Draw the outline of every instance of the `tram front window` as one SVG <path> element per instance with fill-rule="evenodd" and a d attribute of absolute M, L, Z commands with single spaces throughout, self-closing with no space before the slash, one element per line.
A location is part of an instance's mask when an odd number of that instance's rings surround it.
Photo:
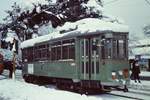
<path fill-rule="evenodd" d="M 126 48 L 126 44 L 125 40 L 113 40 L 113 58 L 117 58 L 115 59 L 120 58 L 118 59 L 122 58 L 126 58 L 127 56 L 126 50 L 127 52 Z"/>
<path fill-rule="evenodd" d="M 126 48 L 127 50 L 126 44 L 126 40 L 124 39 L 116 39 L 110 38 L 112 39 L 105 39 L 105 41 L 102 41 L 101 44 L 101 58 L 104 59 L 122 59 L 127 58 L 127 52 Z"/>
<path fill-rule="evenodd" d="M 103 41 L 102 41 L 101 45 L 102 43 L 101 50 L 101 55 L 102 59 L 111 59 L 112 57 L 112 39 L 105 39 L 107 40 Z"/>

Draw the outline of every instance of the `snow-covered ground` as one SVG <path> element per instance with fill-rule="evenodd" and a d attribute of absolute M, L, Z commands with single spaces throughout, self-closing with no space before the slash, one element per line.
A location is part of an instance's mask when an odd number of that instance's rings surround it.
<path fill-rule="evenodd" d="M 80 95 L 80 94 L 67 91 L 64 91 L 56 89 L 54 86 L 40 86 L 32 84 L 27 83 L 22 80 L 21 71 L 22 70 L 17 70 L 16 73 L 16 80 L 8 79 L 8 72 L 6 69 L 3 74 L 4 75 L 0 75 L 0 100 L 111 100 L 134 100 L 132 99 L 115 96 L 110 95 L 106 94 L 92 95 L 86 96 L 88 95 Z M 148 100 L 149 96 L 143 96 L 142 94 L 148 94 L 150 95 L 150 90 L 146 90 L 145 92 L 144 88 L 150 89 L 150 81 L 143 81 L 142 79 L 142 83 L 136 83 L 133 81 L 131 81 L 131 85 L 129 89 L 129 91 L 134 92 L 133 94 L 131 93 L 126 93 L 117 91 L 113 91 L 112 93 L 117 94 L 123 94 L 128 96 L 132 96 L 135 95 L 135 97 L 141 95 L 140 97 L 146 99 L 144 100 Z M 150 72 L 145 73 L 143 72 L 142 71 L 143 75 L 148 75 Z M 136 95 L 134 94 L 137 92 L 138 92 Z M 143 93 L 141 94 L 138 93 Z"/>
<path fill-rule="evenodd" d="M 15 80 L 9 79 L 2 79 L 4 80 L 0 80 L 0 100 L 109 100 L 111 97 L 111 100 L 131 100 L 129 99 L 125 99 L 122 97 L 113 96 L 106 94 L 98 95 L 94 96 L 80 95 L 81 94 L 66 91 L 58 90 L 52 87 L 53 88 L 47 88 L 43 86 L 41 86 L 30 84 L 23 82 Z"/>
<path fill-rule="evenodd" d="M 141 71 L 140 76 L 150 77 L 150 72 L 146 71 Z"/>

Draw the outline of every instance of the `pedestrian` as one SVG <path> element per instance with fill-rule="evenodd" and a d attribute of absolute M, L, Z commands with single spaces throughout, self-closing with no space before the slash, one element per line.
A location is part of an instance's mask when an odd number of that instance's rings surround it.
<path fill-rule="evenodd" d="M 138 79 L 139 84 L 140 83 L 141 83 L 139 75 L 140 73 L 140 68 L 139 64 L 137 60 L 136 59 L 133 63 L 132 72 L 133 78 L 135 81 L 136 83 Z"/>

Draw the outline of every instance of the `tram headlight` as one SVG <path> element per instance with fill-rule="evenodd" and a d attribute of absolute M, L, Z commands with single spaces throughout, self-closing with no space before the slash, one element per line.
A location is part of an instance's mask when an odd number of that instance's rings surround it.
<path fill-rule="evenodd" d="M 122 76 L 123 75 L 123 71 L 121 70 L 117 72 L 120 74 L 118 75 Z"/>
<path fill-rule="evenodd" d="M 116 72 L 112 72 L 112 78 L 114 81 L 117 77 L 116 76 Z"/>

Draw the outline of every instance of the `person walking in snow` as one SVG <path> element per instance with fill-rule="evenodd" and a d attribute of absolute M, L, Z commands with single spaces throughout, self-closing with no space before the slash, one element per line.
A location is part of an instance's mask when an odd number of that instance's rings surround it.
<path fill-rule="evenodd" d="M 136 83 L 138 79 L 139 84 L 140 83 L 141 83 L 139 75 L 140 73 L 140 68 L 139 64 L 137 60 L 136 59 L 133 63 L 132 72 L 133 78 L 135 81 Z"/>

